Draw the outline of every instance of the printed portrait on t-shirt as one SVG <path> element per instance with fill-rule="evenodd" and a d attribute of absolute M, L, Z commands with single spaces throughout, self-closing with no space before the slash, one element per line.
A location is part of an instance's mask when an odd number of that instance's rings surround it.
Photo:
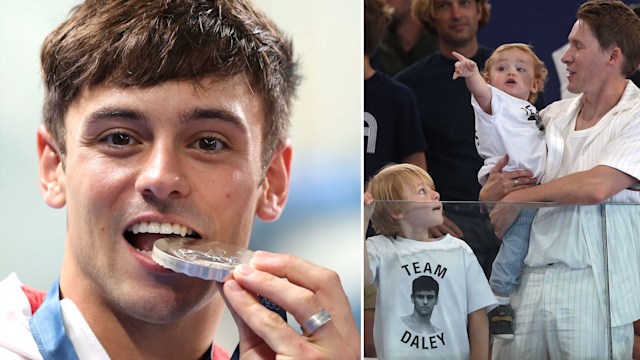
<path fill-rule="evenodd" d="M 438 282 L 432 277 L 423 275 L 414 279 L 412 285 L 412 291 L 410 295 L 410 299 L 413 306 L 413 313 L 401 317 L 402 322 L 414 333 L 421 334 L 429 334 L 441 331 L 438 327 L 431 322 L 431 317 L 438 302 L 439 286 Z"/>

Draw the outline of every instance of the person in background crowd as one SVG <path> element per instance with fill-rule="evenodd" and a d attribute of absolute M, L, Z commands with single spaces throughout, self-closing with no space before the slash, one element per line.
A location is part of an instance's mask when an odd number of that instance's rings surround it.
<path fill-rule="evenodd" d="M 431 54 L 437 50 L 437 38 L 425 30 L 421 22 L 414 17 L 411 12 L 411 6 L 412 0 L 385 0 L 393 9 L 393 13 L 391 22 L 389 26 L 389 30 L 373 57 L 372 62 L 375 68 L 383 72 L 393 76 L 420 59 Z"/>

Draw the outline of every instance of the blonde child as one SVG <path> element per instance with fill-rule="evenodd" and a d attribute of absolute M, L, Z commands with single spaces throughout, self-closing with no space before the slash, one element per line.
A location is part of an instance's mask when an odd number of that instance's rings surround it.
<path fill-rule="evenodd" d="M 364 194 L 365 214 L 364 230 L 371 221 L 377 234 L 365 240 L 365 284 L 374 284 L 378 289 L 374 330 L 375 345 L 379 359 L 394 358 L 488 359 L 488 337 L 487 310 L 495 306 L 496 302 L 483 271 L 471 249 L 464 241 L 449 235 L 438 238 L 429 238 L 429 228 L 443 223 L 442 205 L 432 179 L 422 168 L 409 164 L 398 164 L 385 167 L 371 179 Z"/>
<path fill-rule="evenodd" d="M 486 160 L 478 175 L 479 184 L 484 185 L 491 170 L 506 154 L 509 160 L 503 171 L 526 170 L 531 171 L 535 179 L 541 179 L 544 174 L 547 150 L 544 135 L 544 127 L 534 105 L 538 94 L 543 88 L 548 73 L 544 65 L 527 44 L 513 43 L 499 46 L 486 61 L 484 74 L 480 74 L 476 63 L 455 52 L 452 53 L 458 60 L 455 64 L 453 80 L 463 76 L 472 95 L 472 104 L 475 113 L 476 141 L 477 152 Z M 490 279 L 490 285 L 500 305 L 489 313 L 489 326 L 491 334 L 502 339 L 513 339 L 513 310 L 510 304 L 510 295 L 514 290 L 519 278 L 528 247 L 531 224 L 535 213 L 534 209 L 524 209 L 514 223 L 504 235 L 503 242 L 494 262 Z M 531 186 L 532 178 L 514 178 L 512 191 Z"/>

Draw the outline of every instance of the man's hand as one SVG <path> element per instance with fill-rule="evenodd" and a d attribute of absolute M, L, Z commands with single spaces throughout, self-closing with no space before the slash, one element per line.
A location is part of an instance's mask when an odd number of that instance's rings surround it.
<path fill-rule="evenodd" d="M 528 188 L 537 185 L 537 180 L 529 170 L 518 170 L 510 172 L 502 172 L 502 170 L 509 160 L 508 155 L 505 155 L 491 170 L 487 181 L 480 191 L 480 201 L 500 201 L 511 192 Z"/>
<path fill-rule="evenodd" d="M 330 270 L 289 255 L 257 251 L 248 265 L 240 265 L 233 271 L 233 277 L 218 287 L 239 329 L 241 359 L 286 359 L 360 359 L 360 339 L 349 303 L 337 274 Z M 298 323 L 303 324 L 310 318 L 322 310 L 326 310 L 333 318 L 311 334 L 300 334 L 287 324 L 280 316 L 261 305 L 256 293 L 274 302 L 294 316 Z"/>
<path fill-rule="evenodd" d="M 514 204 L 498 203 L 493 208 L 489 215 L 494 228 L 494 232 L 496 236 L 499 240 L 502 240 L 505 232 L 511 225 L 517 217 L 523 205 L 517 204 L 519 205 Z"/>

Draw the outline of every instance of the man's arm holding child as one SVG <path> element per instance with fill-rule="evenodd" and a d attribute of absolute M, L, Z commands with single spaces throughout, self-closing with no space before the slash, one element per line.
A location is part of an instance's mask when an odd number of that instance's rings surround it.
<path fill-rule="evenodd" d="M 589 170 L 577 172 L 558 178 L 543 184 L 518 191 L 509 192 L 503 199 L 494 199 L 482 198 L 483 192 L 481 190 L 481 200 L 486 201 L 517 202 L 556 202 L 562 204 L 593 205 L 601 203 L 623 190 L 638 182 L 635 178 L 619 170 L 608 166 L 598 165 Z M 517 212 L 513 212 L 509 206 L 496 206 L 490 216 L 497 234 L 503 234 L 515 219 Z M 490 176 L 510 176 L 509 173 L 492 172 Z M 483 193 L 499 193 L 488 189 Z M 503 182 L 491 182 L 497 184 Z"/>
<path fill-rule="evenodd" d="M 473 61 L 454 51 L 452 54 L 459 60 L 454 64 L 455 70 L 452 79 L 454 80 L 460 77 L 464 77 L 467 87 L 474 97 L 483 111 L 488 114 L 492 114 L 491 105 L 492 92 L 487 83 L 480 73 L 477 64 Z"/>

